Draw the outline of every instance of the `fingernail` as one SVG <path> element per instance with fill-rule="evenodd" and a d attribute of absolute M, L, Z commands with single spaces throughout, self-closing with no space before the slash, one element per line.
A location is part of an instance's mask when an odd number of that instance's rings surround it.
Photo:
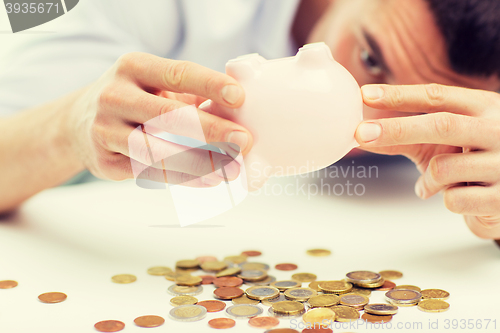
<path fill-rule="evenodd" d="M 416 194 L 419 198 L 424 199 L 424 193 L 423 186 L 422 186 L 420 181 L 418 181 L 415 186 L 415 192 Z"/>
<path fill-rule="evenodd" d="M 384 91 L 381 87 L 377 86 L 369 85 L 367 86 L 363 86 L 362 89 L 363 96 L 368 99 L 375 100 L 381 99 L 384 95 Z"/>
<path fill-rule="evenodd" d="M 202 182 L 207 185 L 211 186 L 215 186 L 219 184 L 221 182 L 220 180 L 216 180 L 208 177 L 202 177 Z"/>
<path fill-rule="evenodd" d="M 381 136 L 382 130 L 381 126 L 379 124 L 371 123 L 363 123 L 359 125 L 358 130 L 358 134 L 361 140 L 366 143 L 371 142 L 375 140 Z"/>
<path fill-rule="evenodd" d="M 242 93 L 241 88 L 235 85 L 227 85 L 222 88 L 222 89 L 221 93 L 223 98 L 227 103 L 232 104 L 236 103 L 239 99 Z"/>
<path fill-rule="evenodd" d="M 237 163 L 233 160 L 229 160 L 225 159 L 227 160 L 221 160 L 217 169 L 216 167 L 215 173 L 226 181 L 235 179 L 238 177 L 239 173 L 239 168 L 238 163 Z"/>
<path fill-rule="evenodd" d="M 205 101 L 199 105 L 198 109 L 206 111 L 206 109 L 210 107 L 212 101 L 209 99 Z"/>
<path fill-rule="evenodd" d="M 234 131 L 229 134 L 227 138 L 228 142 L 238 145 L 241 151 L 244 151 L 248 144 L 248 134 L 244 132 L 240 131 Z"/>

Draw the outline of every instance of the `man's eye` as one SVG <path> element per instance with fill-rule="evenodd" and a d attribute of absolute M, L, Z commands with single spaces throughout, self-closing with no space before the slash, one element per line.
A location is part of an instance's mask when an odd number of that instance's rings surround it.
<path fill-rule="evenodd" d="M 378 60 L 374 57 L 366 50 L 362 50 L 360 56 L 363 63 L 369 73 L 374 76 L 379 76 L 383 74 L 383 70 L 381 66 L 379 65 Z"/>

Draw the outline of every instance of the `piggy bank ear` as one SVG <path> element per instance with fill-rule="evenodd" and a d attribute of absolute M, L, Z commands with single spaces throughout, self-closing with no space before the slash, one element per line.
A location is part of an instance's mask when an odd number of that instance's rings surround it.
<path fill-rule="evenodd" d="M 239 82 L 249 79 L 254 77 L 256 72 L 260 70 L 261 63 L 266 62 L 264 58 L 256 53 L 238 57 L 227 62 L 226 65 L 226 74 L 234 78 Z"/>
<path fill-rule="evenodd" d="M 296 57 L 299 64 L 304 67 L 311 68 L 323 68 L 329 64 L 335 62 L 330 49 L 324 42 L 320 42 L 316 43 L 307 44 L 300 48 L 298 52 Z"/>

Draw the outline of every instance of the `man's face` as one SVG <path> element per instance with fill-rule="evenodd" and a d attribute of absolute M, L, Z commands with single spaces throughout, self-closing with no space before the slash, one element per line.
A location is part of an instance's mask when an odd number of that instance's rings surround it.
<path fill-rule="evenodd" d="M 308 42 L 324 41 L 331 48 L 334 58 L 351 72 L 360 85 L 379 83 L 394 84 L 412 84 L 435 83 L 488 90 L 499 90 L 500 82 L 497 78 L 488 79 L 459 75 L 453 71 L 449 63 L 445 41 L 436 24 L 433 16 L 425 0 L 334 0 L 311 34 Z"/>

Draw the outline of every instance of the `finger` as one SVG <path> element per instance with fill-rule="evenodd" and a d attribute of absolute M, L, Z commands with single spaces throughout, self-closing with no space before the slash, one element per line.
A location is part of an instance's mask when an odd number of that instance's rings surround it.
<path fill-rule="evenodd" d="M 433 84 L 426 85 L 414 85 L 402 86 L 380 85 L 366 85 L 362 87 L 363 99 L 367 106 L 378 109 L 385 109 L 406 112 L 423 112 L 428 113 L 443 112 L 450 112 L 472 116 L 479 116 L 492 105 L 492 100 L 498 98 L 496 93 L 478 90 Z"/>
<path fill-rule="evenodd" d="M 164 90 L 182 93 L 187 93 L 211 99 L 218 103 L 230 107 L 239 107 L 243 102 L 245 96 L 243 89 L 235 79 L 225 74 L 213 70 L 192 62 L 167 59 L 144 53 L 133 53 L 122 56 L 117 63 L 117 73 L 124 75 L 135 80 L 140 86 L 149 91 L 154 90 Z"/>
<path fill-rule="evenodd" d="M 374 120 L 361 123 L 358 127 L 356 133 L 356 140 L 363 147 L 388 146 L 418 144 L 439 144 L 476 149 L 482 149 L 496 147 L 499 145 L 498 136 L 498 129 L 490 122 L 484 119 L 442 112 L 443 113 L 439 113 L 397 118 Z"/>
<path fill-rule="evenodd" d="M 500 162 L 494 154 L 483 152 L 472 152 L 470 153 L 448 154 L 437 155 L 430 159 L 427 169 L 417 182 L 415 188 L 417 195 L 423 199 L 429 198 L 445 188 L 453 184 L 470 182 L 490 184 L 499 180 L 498 167 Z"/>
<path fill-rule="evenodd" d="M 445 205 L 450 211 L 461 215 L 480 216 L 495 216 L 500 214 L 500 189 L 496 186 L 482 187 L 484 186 L 458 186 L 448 188 L 444 193 L 444 199 Z"/>
<path fill-rule="evenodd" d="M 500 216 L 485 217 L 469 216 L 465 216 L 465 220 L 467 225 L 472 232 L 476 235 L 481 238 L 488 239 L 500 239 Z"/>

